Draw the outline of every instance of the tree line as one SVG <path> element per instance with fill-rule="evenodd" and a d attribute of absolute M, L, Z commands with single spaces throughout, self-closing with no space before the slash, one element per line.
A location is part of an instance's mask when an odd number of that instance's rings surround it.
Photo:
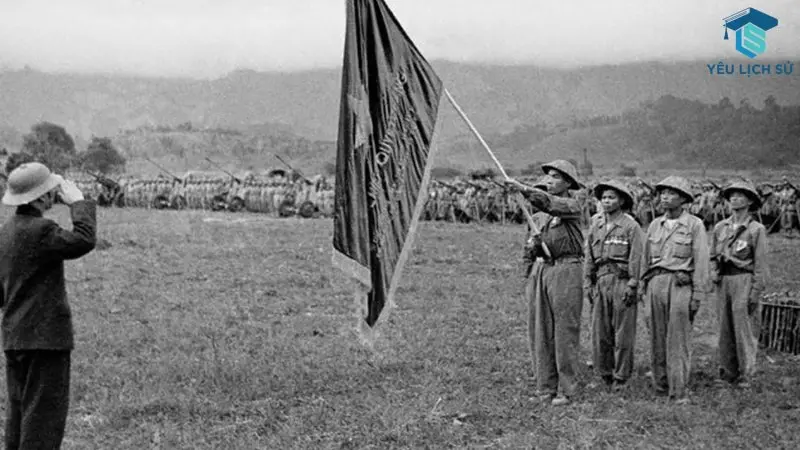
<path fill-rule="evenodd" d="M 714 105 L 667 95 L 655 101 L 644 104 L 640 110 L 624 114 L 620 125 L 629 141 L 644 151 L 646 155 L 670 154 L 680 161 L 690 161 L 697 165 L 736 169 L 759 167 L 783 167 L 800 162 L 800 105 L 783 106 L 778 104 L 774 96 L 767 97 L 761 109 L 754 107 L 744 98 L 737 107 L 727 96 Z"/>
<path fill-rule="evenodd" d="M 10 174 L 15 168 L 24 163 L 36 161 L 45 164 L 53 171 L 57 173 L 63 173 L 71 169 L 76 169 L 104 174 L 116 173 L 124 170 L 126 162 L 125 158 L 116 148 L 110 138 L 93 136 L 86 149 L 80 152 L 76 148 L 75 141 L 62 126 L 45 121 L 33 125 L 28 133 L 23 136 L 22 149 L 18 152 L 9 154 L 5 148 L 0 149 L 0 153 L 8 154 L 4 169 L 6 175 Z"/>

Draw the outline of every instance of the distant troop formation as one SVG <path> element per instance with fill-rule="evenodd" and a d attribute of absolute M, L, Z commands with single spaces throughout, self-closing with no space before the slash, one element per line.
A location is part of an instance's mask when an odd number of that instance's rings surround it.
<path fill-rule="evenodd" d="M 334 210 L 334 179 L 319 176 L 307 179 L 292 172 L 277 171 L 276 175 L 260 176 L 251 174 L 237 180 L 224 174 L 189 173 L 181 177 L 160 176 L 152 178 L 124 177 L 115 181 L 107 177 L 82 174 L 73 177 L 79 187 L 102 206 L 133 207 L 163 209 L 196 209 L 257 212 L 271 214 L 280 217 L 332 217 Z M 525 223 L 525 217 L 516 197 L 501 182 L 491 179 L 457 179 L 452 181 L 432 180 L 428 190 L 428 199 L 420 220 L 472 223 Z M 800 233 L 800 190 L 785 178 L 777 182 L 763 182 L 755 186 L 760 198 L 760 208 L 753 212 L 755 219 L 766 226 L 769 233 L 780 231 L 790 235 Z M 701 219 L 708 230 L 731 213 L 730 205 L 721 194 L 723 188 L 712 180 L 692 182 L 693 199 L 685 207 L 687 211 Z M 633 197 L 630 213 L 641 226 L 646 226 L 664 210 L 653 186 L 639 177 L 622 181 Z M 569 194 L 580 204 L 584 226 L 589 224 L 591 216 L 598 211 L 598 201 L 593 195 L 593 189 L 604 180 L 597 180 Z M 527 184 L 542 186 L 541 179 L 523 179 Z"/>
<path fill-rule="evenodd" d="M 309 179 L 281 175 L 261 178 L 253 175 L 240 179 L 234 179 L 223 176 L 190 174 L 183 177 L 168 178 L 161 176 L 149 179 L 140 179 L 128 177 L 116 181 L 100 176 L 79 178 L 75 183 L 89 196 L 96 199 L 100 206 L 134 207 L 161 209 L 202 209 L 218 211 L 225 210 L 234 212 L 245 211 L 273 214 L 282 217 L 298 215 L 303 217 L 332 216 L 334 192 L 332 184 L 324 177 Z"/>
<path fill-rule="evenodd" d="M 514 196 L 509 194 L 505 186 L 493 180 L 458 180 L 451 182 L 433 180 L 429 192 L 429 199 L 423 214 L 423 220 L 434 220 L 469 223 L 474 222 L 499 222 L 524 223 L 525 218 Z M 763 182 L 756 186 L 761 206 L 754 214 L 756 219 L 767 227 L 769 232 L 783 231 L 792 235 L 800 230 L 798 215 L 800 208 L 800 190 L 785 178 L 777 182 Z M 692 200 L 684 207 L 692 214 L 700 218 L 708 230 L 731 213 L 731 206 L 722 195 L 722 187 L 713 181 L 691 182 Z M 623 181 L 633 198 L 630 213 L 641 226 L 647 226 L 656 217 L 665 212 L 654 187 L 640 178 L 631 178 Z M 604 180 L 598 180 L 570 193 L 571 197 L 578 201 L 581 207 L 584 224 L 588 224 L 590 217 L 598 211 L 598 201 L 593 195 L 593 189 Z M 542 179 L 532 179 L 527 184 L 542 186 Z"/>

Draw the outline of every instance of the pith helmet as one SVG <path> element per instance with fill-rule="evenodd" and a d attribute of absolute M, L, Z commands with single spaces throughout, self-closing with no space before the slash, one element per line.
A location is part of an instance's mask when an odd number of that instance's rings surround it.
<path fill-rule="evenodd" d="M 656 185 L 656 189 L 659 194 L 661 190 L 665 188 L 669 188 L 678 192 L 683 196 L 687 203 L 691 203 L 694 201 L 694 197 L 691 185 L 685 178 L 678 176 L 669 176 Z"/>
<path fill-rule="evenodd" d="M 32 162 L 20 165 L 9 174 L 6 186 L 6 191 L 2 199 L 3 204 L 11 206 L 16 206 L 30 203 L 58 186 L 61 180 L 59 176 L 52 174 L 46 166 L 37 162 Z"/>
<path fill-rule="evenodd" d="M 732 193 L 738 191 L 743 193 L 751 199 L 752 203 L 750 208 L 751 212 L 757 210 L 761 207 L 762 203 L 761 199 L 752 183 L 744 180 L 739 181 L 735 181 L 723 189 L 722 193 L 723 197 L 729 200 Z"/>
<path fill-rule="evenodd" d="M 583 185 L 578 181 L 577 170 L 573 164 L 565 160 L 556 160 L 541 166 L 544 173 L 546 173 L 550 170 L 553 169 L 558 171 L 568 179 L 571 183 L 570 189 L 575 190 L 583 188 Z"/>
<path fill-rule="evenodd" d="M 611 180 L 603 182 L 597 184 L 594 189 L 594 197 L 600 200 L 604 191 L 610 188 L 622 195 L 624 201 L 623 208 L 631 208 L 634 202 L 632 194 L 626 185 L 616 180 Z"/>

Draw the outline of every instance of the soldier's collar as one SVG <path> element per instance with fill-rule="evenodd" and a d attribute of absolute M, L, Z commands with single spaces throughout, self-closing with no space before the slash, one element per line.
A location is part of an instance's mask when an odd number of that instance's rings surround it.
<path fill-rule="evenodd" d="M 683 210 L 679 216 L 675 219 L 674 219 L 676 223 L 686 226 L 688 226 L 688 220 L 689 214 L 687 211 Z M 658 218 L 659 225 L 663 226 L 668 219 L 666 213 Z"/>

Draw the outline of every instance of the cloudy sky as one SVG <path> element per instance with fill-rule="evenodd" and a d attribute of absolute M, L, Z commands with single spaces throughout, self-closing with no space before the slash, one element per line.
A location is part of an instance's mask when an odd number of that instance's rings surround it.
<path fill-rule="evenodd" d="M 336 67 L 341 65 L 345 22 L 345 0 L 0 0 L 0 68 L 19 68 L 27 64 L 42 71 L 113 72 L 160 76 L 217 77 L 237 68 L 288 71 L 320 67 Z M 706 59 L 712 62 L 737 57 L 732 40 L 723 41 L 722 18 L 751 5 L 780 19 L 778 27 L 768 32 L 768 55 L 800 61 L 800 0 L 761 0 L 753 4 L 740 0 L 385 0 L 426 58 L 511 64 L 523 62 L 551 66 L 573 66 L 641 60 Z"/>

